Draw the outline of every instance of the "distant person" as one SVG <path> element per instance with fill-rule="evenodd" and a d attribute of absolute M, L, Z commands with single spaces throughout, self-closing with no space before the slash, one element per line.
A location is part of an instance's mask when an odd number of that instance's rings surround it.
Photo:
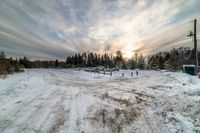
<path fill-rule="evenodd" d="M 139 74 L 137 70 L 136 73 L 136 74 L 138 78 L 138 74 Z"/>

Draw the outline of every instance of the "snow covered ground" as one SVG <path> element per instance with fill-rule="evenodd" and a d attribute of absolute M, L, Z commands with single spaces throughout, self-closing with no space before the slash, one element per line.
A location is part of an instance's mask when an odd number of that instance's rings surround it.
<path fill-rule="evenodd" d="M 75 71 L 63 69 L 31 69 L 21 73 L 10 75 L 5 79 L 0 79 L 0 132 L 3 133 L 52 133 L 56 132 L 65 133 L 122 133 L 134 133 L 174 133 L 178 132 L 191 133 L 200 133 L 200 79 L 186 74 L 180 73 L 153 71 L 139 71 L 139 77 L 136 78 L 135 71 L 126 70 L 122 70 L 118 72 L 114 72 L 112 77 L 108 75 L 102 75 L 80 71 Z M 121 77 L 123 72 L 126 77 Z M 131 72 L 135 75 L 131 78 Z"/>

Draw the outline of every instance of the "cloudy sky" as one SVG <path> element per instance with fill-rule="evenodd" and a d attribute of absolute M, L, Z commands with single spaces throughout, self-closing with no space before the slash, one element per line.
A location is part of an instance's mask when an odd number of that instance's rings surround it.
<path fill-rule="evenodd" d="M 200 0 L 1 0 L 0 9 L 0 49 L 4 50 L 7 54 L 15 56 L 23 56 L 25 55 L 34 58 L 46 58 L 53 59 L 58 58 L 63 59 L 70 55 L 79 52 L 85 52 L 94 51 L 99 53 L 110 52 L 114 52 L 117 50 L 123 51 L 124 55 L 128 57 L 134 50 L 147 48 L 162 44 L 163 40 L 167 39 L 163 37 L 173 38 L 169 32 L 165 34 L 158 34 L 161 32 L 180 25 L 183 25 L 178 28 L 184 30 L 179 30 L 175 29 L 172 33 L 181 34 L 174 39 L 185 36 L 186 32 L 192 28 L 191 20 L 200 17 Z"/>

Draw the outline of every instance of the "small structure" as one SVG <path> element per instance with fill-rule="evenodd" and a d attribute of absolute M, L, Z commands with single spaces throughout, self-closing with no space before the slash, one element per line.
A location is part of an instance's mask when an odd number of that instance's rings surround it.
<path fill-rule="evenodd" d="M 182 67 L 182 71 L 185 73 L 192 75 L 196 75 L 196 66 L 194 65 L 183 65 Z"/>

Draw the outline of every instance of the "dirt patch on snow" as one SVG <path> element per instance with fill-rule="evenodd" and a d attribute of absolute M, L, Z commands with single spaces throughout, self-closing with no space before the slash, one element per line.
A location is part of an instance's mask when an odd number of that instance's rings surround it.
<path fill-rule="evenodd" d="M 106 93 L 102 95 L 102 99 L 104 100 L 116 102 L 120 104 L 123 104 L 127 106 L 127 107 L 132 105 L 134 103 L 130 103 L 132 102 L 126 99 L 119 99 L 111 96 L 107 93 Z"/>
<path fill-rule="evenodd" d="M 148 103 L 152 102 L 155 97 L 143 94 L 144 93 L 135 93 L 136 96 L 135 97 L 138 104 L 143 103 Z"/>
<path fill-rule="evenodd" d="M 134 125 L 134 121 L 135 122 L 139 119 L 140 115 L 140 110 L 137 106 L 137 104 L 131 102 L 131 100 L 127 99 L 121 99 L 111 96 L 107 93 L 106 93 L 102 95 L 102 100 L 110 103 L 116 106 L 118 106 L 122 108 L 118 108 L 111 106 L 107 105 L 99 108 L 94 108 L 92 109 L 93 114 L 92 117 L 84 118 L 90 121 L 92 125 L 93 125 L 96 127 L 100 127 L 106 132 L 116 133 L 120 133 L 123 132 L 124 128 L 125 128 L 128 126 Z M 121 105 L 125 105 L 126 106 L 121 106 Z"/>
<path fill-rule="evenodd" d="M 93 124 L 96 124 L 103 128 L 107 128 L 110 132 L 115 133 L 119 133 L 123 131 L 123 128 L 126 124 L 126 126 L 132 124 L 137 120 L 139 115 L 140 115 L 138 110 L 136 108 L 130 107 L 132 108 L 120 109 L 100 109 L 95 112 L 93 119 L 90 119 Z"/>
<path fill-rule="evenodd" d="M 147 87 L 154 90 L 161 89 L 163 90 L 168 89 L 172 89 L 172 87 L 170 86 L 157 85 L 153 86 L 149 86 Z"/>
<path fill-rule="evenodd" d="M 54 133 L 62 126 L 63 126 L 65 121 L 67 120 L 69 112 L 71 111 L 69 110 L 65 111 L 63 107 L 62 106 L 59 110 L 58 114 L 55 116 L 55 119 L 53 123 L 49 129 L 48 133 Z"/>

